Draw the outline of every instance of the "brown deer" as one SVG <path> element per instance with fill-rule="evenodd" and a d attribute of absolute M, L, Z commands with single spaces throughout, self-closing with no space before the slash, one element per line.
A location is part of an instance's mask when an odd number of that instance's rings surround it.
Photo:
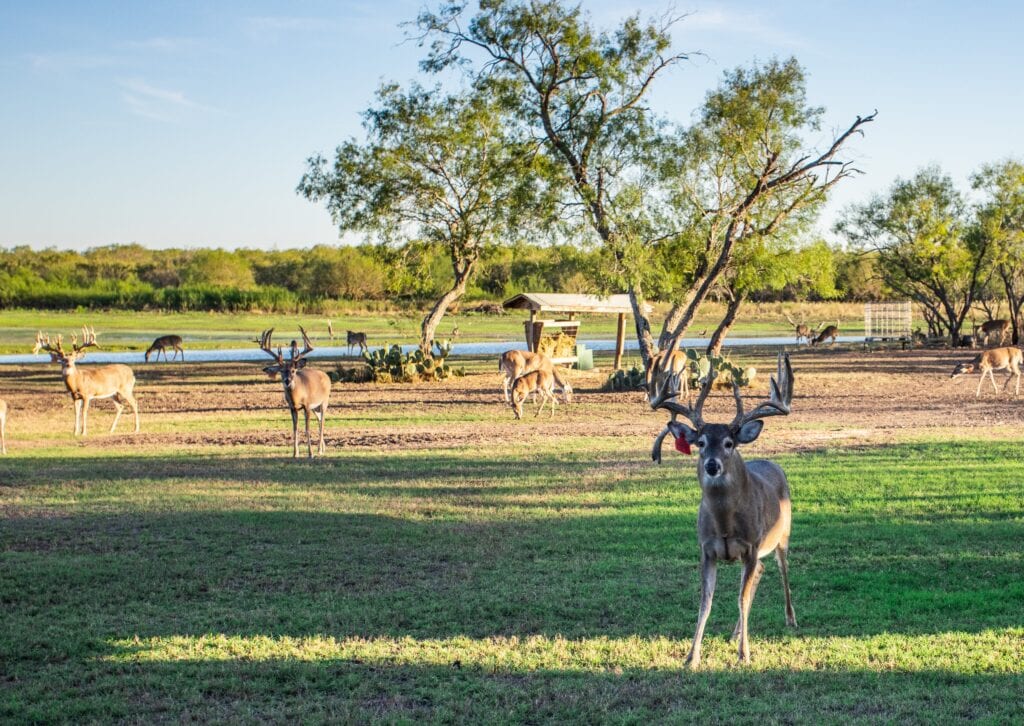
<path fill-rule="evenodd" d="M 987 320 L 980 326 L 974 326 L 974 330 L 975 338 L 979 345 L 989 345 L 991 338 L 998 335 L 998 346 L 1006 346 L 1012 340 L 1012 325 L 1010 320 L 1002 319 Z"/>
<path fill-rule="evenodd" d="M 174 353 L 171 360 L 175 360 L 180 352 L 182 361 L 184 362 L 184 355 L 182 345 L 182 337 L 177 335 L 166 335 L 156 338 L 145 353 L 145 361 L 149 362 L 151 354 L 156 350 L 156 356 L 155 360 L 159 360 L 160 354 L 163 353 L 165 362 L 167 361 L 166 354 L 166 348 L 174 348 Z"/>
<path fill-rule="evenodd" d="M 98 346 L 94 329 L 82 326 L 83 341 L 79 344 L 76 336 L 72 336 L 72 351 L 65 351 L 62 346 L 63 336 L 58 335 L 55 343 L 51 342 L 49 336 L 38 331 L 33 354 L 43 350 L 49 352 L 52 362 L 61 364 L 64 383 L 74 402 L 75 408 L 75 435 L 87 436 L 87 419 L 90 402 L 94 399 L 111 398 L 116 408 L 116 413 L 109 433 L 114 432 L 125 405 L 131 406 L 134 416 L 136 434 L 141 429 L 137 403 L 133 393 L 135 377 L 131 368 L 122 364 L 113 364 L 83 368 L 78 368 L 76 363 L 85 357 L 87 348 Z"/>
<path fill-rule="evenodd" d="M 358 345 L 361 353 L 368 350 L 367 341 L 367 336 L 365 332 L 356 332 L 347 330 L 347 341 L 348 353 L 351 355 L 354 346 Z"/>
<path fill-rule="evenodd" d="M 659 351 L 652 357 L 645 374 L 645 383 L 648 394 L 648 401 L 654 401 L 668 377 L 675 375 L 680 375 L 681 395 L 686 395 L 688 390 L 688 380 L 689 376 L 685 374 L 687 367 L 687 360 L 684 351 L 678 350 L 670 351 Z"/>
<path fill-rule="evenodd" d="M 790 317 L 788 313 L 784 313 L 785 317 L 794 328 L 796 339 L 796 344 L 799 345 L 802 339 L 805 344 L 809 344 L 812 331 L 810 327 L 805 322 L 797 323 Z"/>
<path fill-rule="evenodd" d="M 555 379 L 552 371 L 544 369 L 538 369 L 526 373 L 515 379 L 512 385 L 510 404 L 517 420 L 522 418 L 522 405 L 530 394 L 536 393 L 540 395 L 541 401 L 536 414 L 538 418 L 543 409 L 545 402 L 550 401 L 551 416 L 554 417 L 556 402 L 554 393 Z"/>
<path fill-rule="evenodd" d="M 511 402 L 510 395 L 510 387 L 516 379 L 527 373 L 539 370 L 545 370 L 552 375 L 554 382 L 554 389 L 562 392 L 564 403 L 568 404 L 572 403 L 573 388 L 560 370 L 553 363 L 549 357 L 543 354 L 517 350 L 510 350 L 503 353 L 499 359 L 499 370 L 503 375 L 503 390 L 505 403 Z"/>
<path fill-rule="evenodd" d="M 980 390 L 986 375 L 990 378 L 994 391 L 998 393 L 994 377 L 994 371 L 1008 369 L 1008 375 L 1003 387 L 1004 391 L 1012 378 L 1016 376 L 1016 386 L 1015 395 L 1020 395 L 1021 367 L 1024 362 L 1024 353 L 1018 348 L 1012 346 L 989 349 L 974 358 L 971 362 L 958 364 L 950 376 L 951 380 L 965 374 L 980 371 L 981 376 L 976 392 L 976 397 L 980 397 Z"/>
<path fill-rule="evenodd" d="M 823 343 L 826 339 L 831 339 L 830 345 L 834 345 L 839 334 L 839 321 L 837 320 L 835 325 L 831 325 L 826 327 L 818 333 L 810 341 L 810 345 L 813 346 Z"/>
<path fill-rule="evenodd" d="M 705 378 L 695 405 L 683 405 L 674 400 L 678 396 L 679 376 L 669 377 L 651 406 L 672 412 L 673 418 L 656 440 L 652 458 L 660 462 L 660 444 L 666 433 L 698 447 L 697 474 L 702 493 L 697 522 L 698 537 L 701 550 L 701 602 L 695 635 L 686 662 L 694 669 L 700 666 L 702 639 L 712 603 L 719 561 L 740 561 L 742 565 L 739 602 L 739 617 L 732 636 L 738 640 L 738 655 L 740 663 L 749 663 L 750 657 L 747 628 L 750 609 L 764 566 L 759 559 L 774 551 L 782 577 L 787 625 L 797 627 L 789 585 L 787 555 L 791 524 L 791 502 L 787 479 L 782 469 L 774 462 L 763 460 L 744 461 L 737 448 L 757 440 L 763 426 L 762 417 L 789 414 L 793 388 L 793 376 L 788 354 L 779 354 L 777 375 L 770 382 L 770 398 L 745 414 L 739 385 L 733 385 L 737 414 L 730 424 L 704 423 L 702 409 L 716 375 L 713 368 Z M 676 415 L 689 419 L 693 427 L 675 421 Z"/>
<path fill-rule="evenodd" d="M 293 458 L 298 458 L 298 413 L 300 409 L 304 412 L 308 457 L 312 458 L 310 427 L 310 413 L 314 411 L 319 421 L 319 431 L 318 454 L 323 455 L 325 451 L 324 430 L 326 411 L 328 407 L 331 384 L 329 377 L 322 371 L 305 368 L 306 356 L 314 350 L 306 331 L 300 326 L 304 347 L 300 352 L 296 341 L 292 341 L 290 359 L 285 358 L 280 347 L 275 351 L 272 346 L 273 328 L 264 331 L 260 338 L 260 349 L 276 360 L 274 364 L 263 370 L 272 377 L 280 373 L 285 401 L 289 408 L 293 423 Z"/>
<path fill-rule="evenodd" d="M 0 399 L 0 455 L 4 455 L 7 453 L 6 446 L 6 436 L 5 432 L 8 409 L 8 405 L 4 400 Z"/>

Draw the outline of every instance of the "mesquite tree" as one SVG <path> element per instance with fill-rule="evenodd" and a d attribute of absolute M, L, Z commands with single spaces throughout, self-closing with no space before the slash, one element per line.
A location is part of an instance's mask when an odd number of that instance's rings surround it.
<path fill-rule="evenodd" d="M 569 6 L 557 0 L 489 0 L 467 19 L 463 2 L 450 2 L 417 18 L 422 40 L 430 42 L 430 52 L 422 67 L 435 73 L 455 64 L 471 74 L 475 82 L 495 94 L 521 131 L 539 141 L 552 164 L 548 173 L 561 175 L 567 195 L 562 211 L 576 210 L 608 251 L 615 273 L 629 285 L 642 355 L 647 361 L 653 349 L 634 254 L 638 233 L 652 228 L 646 218 L 644 158 L 658 142 L 658 129 L 643 101 L 656 78 L 686 56 L 670 52 L 670 28 L 676 19 L 668 16 L 656 22 L 642 22 L 637 16 L 629 17 L 611 32 L 598 31 L 578 6 Z"/>
<path fill-rule="evenodd" d="M 675 166 L 665 175 L 673 178 L 674 203 L 689 237 L 700 241 L 689 272 L 673 299 L 673 305 L 663 324 L 659 344 L 660 349 L 674 349 L 694 319 L 697 311 L 746 244 L 759 245 L 766 238 L 790 235 L 812 219 L 834 185 L 858 172 L 851 162 L 837 159 L 850 139 L 862 133 L 862 127 L 874 119 L 875 114 L 857 118 L 822 150 L 807 148 L 804 138 L 819 129 L 823 109 L 808 104 L 803 70 L 794 58 L 727 72 L 720 88 L 709 93 L 696 123 L 681 135 Z"/>
<path fill-rule="evenodd" d="M 498 243 L 522 222 L 519 216 L 539 191 L 530 172 L 535 155 L 528 147 L 509 138 L 498 111 L 486 94 L 472 92 L 452 97 L 414 85 L 408 90 L 389 84 L 379 91 L 376 106 L 364 112 L 365 142 L 351 139 L 338 146 L 332 165 L 322 156 L 311 157 L 297 191 L 312 201 L 324 201 L 335 223 L 344 231 L 363 231 L 384 244 L 417 240 L 446 249 L 451 262 L 453 282 L 422 319 L 419 345 L 425 355 L 430 355 L 436 329 L 449 306 L 463 296 L 484 248 Z"/>
<path fill-rule="evenodd" d="M 879 274 L 888 288 L 911 299 L 923 309 L 925 319 L 949 336 L 953 346 L 959 343 L 964 321 L 984 284 L 990 260 L 991 240 L 970 223 L 966 201 L 951 179 L 936 167 L 927 167 L 908 180 L 898 179 L 886 193 L 847 210 L 837 227 L 852 243 L 877 249 Z"/>
<path fill-rule="evenodd" d="M 1020 343 L 1022 309 L 1024 305 L 1024 163 L 1016 160 L 1008 160 L 985 166 L 972 177 L 972 186 L 987 195 L 978 211 L 979 232 L 990 242 L 994 269 L 1007 299 L 1012 327 L 1012 343 Z"/>

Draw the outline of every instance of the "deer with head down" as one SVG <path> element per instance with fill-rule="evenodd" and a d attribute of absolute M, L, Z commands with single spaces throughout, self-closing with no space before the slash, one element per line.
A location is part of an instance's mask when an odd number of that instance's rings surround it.
<path fill-rule="evenodd" d="M 504 352 L 499 359 L 499 370 L 503 376 L 503 388 L 504 400 L 511 404 L 510 391 L 513 383 L 519 378 L 527 374 L 538 370 L 542 370 L 550 374 L 553 379 L 554 390 L 559 390 L 563 393 L 564 402 L 569 405 L 572 401 L 573 388 L 562 372 L 556 367 L 548 356 L 541 353 L 518 350 L 510 350 Z"/>
<path fill-rule="evenodd" d="M 976 356 L 970 363 L 961 363 L 956 366 L 950 377 L 955 379 L 962 375 L 977 371 L 982 374 L 976 391 L 976 397 L 980 397 L 980 390 L 986 375 L 990 378 L 994 391 L 998 393 L 994 377 L 994 371 L 1001 370 L 1008 370 L 1008 375 L 1003 388 L 1006 389 L 1011 379 L 1016 376 L 1016 387 L 1015 396 L 1020 394 L 1021 369 L 1024 364 L 1024 354 L 1019 348 L 1011 347 L 992 348 Z"/>
<path fill-rule="evenodd" d="M 793 376 L 788 354 L 779 354 L 777 373 L 770 382 L 770 398 L 746 413 L 738 384 L 732 384 L 737 413 L 730 424 L 706 423 L 702 417 L 702 410 L 716 375 L 713 367 L 705 378 L 695 404 L 683 405 L 677 401 L 679 386 L 678 375 L 667 378 L 658 395 L 651 403 L 652 408 L 668 410 L 674 417 L 655 440 L 652 458 L 660 463 L 662 440 L 670 432 L 687 452 L 690 444 L 698 447 L 697 474 L 702 493 L 698 514 L 697 526 L 701 555 L 701 601 L 696 630 L 687 661 L 692 669 L 700 666 L 702 641 L 716 585 L 717 563 L 739 561 L 742 565 L 739 601 L 739 617 L 732 636 L 738 640 L 738 655 L 740 663 L 749 663 L 750 657 L 747 628 L 749 612 L 764 566 L 759 559 L 774 551 L 782 575 L 787 625 L 797 625 L 789 585 L 787 556 L 791 525 L 791 506 L 788 482 L 783 470 L 774 462 L 763 460 L 744 461 L 738 450 L 740 446 L 754 442 L 762 431 L 764 417 L 789 414 L 793 387 Z M 688 419 L 692 426 L 676 421 L 676 415 Z"/>
<path fill-rule="evenodd" d="M 39 331 L 33 351 L 33 355 L 42 350 L 50 354 L 52 362 L 61 364 L 64 383 L 74 402 L 75 408 L 75 435 L 87 436 L 87 419 L 90 402 L 94 399 L 111 398 L 116 408 L 116 414 L 109 433 L 114 431 L 126 404 L 133 409 L 136 434 L 140 429 L 138 406 L 133 393 L 135 378 L 131 368 L 122 364 L 114 364 L 81 368 L 75 364 L 86 356 L 87 348 L 98 346 L 94 329 L 83 325 L 82 332 L 83 338 L 80 345 L 75 334 L 72 338 L 72 350 L 65 351 L 62 344 L 63 336 L 58 335 L 55 342 L 51 342 L 49 336 Z"/>
<path fill-rule="evenodd" d="M 293 423 L 293 458 L 298 458 L 298 413 L 301 408 L 304 414 L 308 457 L 312 458 L 310 427 L 310 413 L 314 411 L 319 421 L 319 431 L 318 454 L 325 454 L 324 427 L 325 416 L 328 405 L 331 383 L 329 377 L 322 371 L 305 368 L 306 356 L 314 350 L 306 331 L 300 326 L 304 347 L 300 352 L 296 341 L 291 341 L 291 358 L 285 358 L 280 347 L 275 351 L 272 346 L 273 327 L 261 333 L 259 344 L 261 349 L 275 360 L 275 364 L 264 368 L 264 372 L 273 377 L 280 373 L 286 403 L 290 410 Z"/>

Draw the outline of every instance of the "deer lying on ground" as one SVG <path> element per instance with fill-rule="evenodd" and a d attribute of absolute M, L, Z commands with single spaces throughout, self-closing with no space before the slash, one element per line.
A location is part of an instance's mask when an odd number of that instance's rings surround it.
<path fill-rule="evenodd" d="M 826 339 L 831 339 L 830 345 L 834 345 L 839 334 L 839 321 L 837 320 L 835 325 L 831 325 L 825 328 L 815 335 L 816 336 L 810 340 L 810 345 L 813 346 L 823 343 Z"/>
<path fill-rule="evenodd" d="M 762 417 L 789 414 L 793 388 L 793 376 L 788 354 L 779 354 L 777 375 L 770 382 L 770 398 L 745 414 L 739 386 L 733 385 L 737 414 L 730 424 L 704 423 L 702 410 L 716 374 L 713 368 L 704 381 L 695 405 L 683 405 L 675 401 L 679 388 L 678 376 L 669 377 L 651 406 L 672 412 L 673 418 L 656 440 L 652 458 L 660 462 L 661 442 L 667 433 L 684 440 L 686 451 L 691 443 L 698 447 L 697 472 L 702 494 L 697 523 L 698 536 L 701 550 L 701 602 L 695 635 L 686 661 L 694 669 L 700 666 L 702 641 L 716 585 L 716 568 L 719 561 L 740 561 L 742 565 L 739 602 L 739 617 L 732 636 L 738 640 L 738 655 L 740 663 L 749 663 L 750 657 L 747 628 L 750 609 L 764 566 L 759 559 L 774 551 L 782 577 L 787 625 L 797 627 L 789 585 L 787 555 L 791 524 L 790 492 L 785 474 L 777 464 L 766 460 L 743 461 L 737 447 L 756 441 L 763 427 Z M 676 415 L 689 419 L 693 427 L 675 421 Z"/>
<path fill-rule="evenodd" d="M 296 340 L 291 343 L 291 358 L 285 359 L 280 346 L 275 352 L 272 347 L 273 328 L 264 331 L 260 338 L 260 349 L 275 359 L 275 364 L 263 369 L 271 377 L 280 373 L 285 401 L 290 411 L 293 423 L 293 458 L 298 458 L 298 413 L 301 408 L 304 414 L 308 457 L 312 458 L 310 427 L 310 413 L 314 411 L 319 421 L 319 431 L 318 454 L 325 454 L 324 428 L 326 411 L 328 407 L 331 383 L 329 378 L 324 372 L 305 367 L 307 355 L 314 350 L 305 330 L 300 326 L 304 347 L 300 352 Z"/>
<path fill-rule="evenodd" d="M 125 405 L 129 405 L 134 413 L 136 434 L 140 429 L 138 406 L 133 393 L 135 377 L 130 367 L 122 364 L 113 364 L 83 368 L 77 368 L 76 363 L 86 356 L 86 348 L 98 346 L 94 329 L 82 326 L 83 341 L 79 344 L 76 336 L 72 336 L 72 351 L 65 351 L 62 346 L 63 336 L 58 335 L 55 343 L 51 343 L 49 336 L 38 331 L 33 355 L 42 350 L 49 352 L 52 361 L 61 364 L 64 383 L 74 402 L 75 408 L 75 435 L 87 436 L 87 419 L 90 402 L 94 399 L 111 398 L 116 408 L 116 413 L 109 433 L 114 432 Z"/>
<path fill-rule="evenodd" d="M 503 391 L 505 403 L 511 402 L 510 395 L 510 387 L 516 379 L 530 372 L 538 370 L 543 370 L 551 374 L 554 382 L 554 389 L 560 391 L 563 395 L 564 403 L 570 404 L 572 400 L 573 389 L 560 370 L 555 366 L 549 357 L 543 354 L 517 350 L 511 350 L 503 353 L 499 359 L 499 370 L 503 375 Z"/>
<path fill-rule="evenodd" d="M 367 336 L 365 332 L 356 332 L 347 330 L 347 344 L 349 356 L 351 354 L 354 346 L 358 345 L 361 353 L 368 350 L 367 341 Z"/>
<path fill-rule="evenodd" d="M 175 335 L 165 335 L 157 338 L 145 352 L 145 361 L 148 362 L 152 353 L 156 350 L 156 360 L 158 361 L 161 353 L 163 353 L 166 362 L 166 348 L 172 348 L 175 350 L 171 360 L 175 360 L 180 352 L 182 361 L 184 361 L 184 356 L 181 336 Z"/>
<path fill-rule="evenodd" d="M 512 383 L 510 404 L 517 420 L 522 418 L 522 405 L 530 394 L 539 394 L 541 399 L 536 415 L 539 416 L 543 409 L 545 402 L 550 401 L 551 415 L 553 419 L 556 403 L 556 398 L 554 394 L 555 384 L 555 379 L 551 370 L 539 369 L 525 373 Z"/>
<path fill-rule="evenodd" d="M 8 405 L 4 400 L 0 399 L 0 455 L 3 455 L 7 453 L 5 432 L 8 409 Z"/>
<path fill-rule="evenodd" d="M 790 317 L 788 313 L 784 313 L 785 317 L 794 328 L 796 339 L 796 344 L 799 345 L 802 339 L 805 343 L 809 344 L 812 333 L 811 329 L 805 322 L 797 323 Z"/>
<path fill-rule="evenodd" d="M 1004 391 L 1012 378 L 1016 376 L 1016 386 L 1015 395 L 1020 395 L 1021 367 L 1024 363 L 1024 354 L 1018 347 L 1001 347 L 988 350 L 975 357 L 971 362 L 958 364 L 949 378 L 954 379 L 962 375 L 978 371 L 982 374 L 976 392 L 976 397 L 980 397 L 980 390 L 986 375 L 990 378 L 994 391 L 998 393 L 994 377 L 994 371 L 1008 369 L 1008 375 L 1003 387 Z"/>
<path fill-rule="evenodd" d="M 998 346 L 1006 346 L 1012 340 L 1012 326 L 1010 320 L 1003 319 L 987 320 L 980 326 L 974 326 L 974 335 L 975 339 L 979 345 L 989 345 L 991 338 L 998 337 Z"/>

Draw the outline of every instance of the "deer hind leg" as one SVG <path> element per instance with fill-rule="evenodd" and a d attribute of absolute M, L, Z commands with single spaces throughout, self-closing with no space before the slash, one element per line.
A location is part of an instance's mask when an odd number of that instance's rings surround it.
<path fill-rule="evenodd" d="M 293 424 L 293 458 L 298 458 L 298 411 L 295 407 L 291 408 L 291 413 Z"/>
<path fill-rule="evenodd" d="M 994 379 L 994 369 L 989 369 L 988 374 L 993 387 L 994 392 L 998 393 L 998 388 Z"/>
<path fill-rule="evenodd" d="M 717 576 L 716 561 L 706 554 L 702 554 L 701 571 L 702 580 L 701 589 L 701 604 L 695 633 L 692 645 L 685 662 L 693 669 L 699 668 L 701 661 L 701 649 L 704 632 L 709 614 L 711 609 Z"/>
<path fill-rule="evenodd" d="M 324 428 L 327 405 L 325 401 L 320 407 L 318 412 L 319 422 L 319 435 L 318 454 L 322 455 L 325 454 Z"/>
<path fill-rule="evenodd" d="M 787 626 L 797 627 L 797 622 L 792 602 L 788 573 L 788 549 L 780 545 L 776 550 L 775 554 L 777 562 L 779 566 L 782 579 L 785 601 L 785 609 Z"/>
<path fill-rule="evenodd" d="M 131 407 L 134 419 L 134 432 L 137 433 L 140 431 L 140 420 L 137 402 L 133 395 L 127 394 L 122 394 L 119 397 L 120 402 L 125 403 Z"/>
<path fill-rule="evenodd" d="M 755 596 L 759 582 L 765 570 L 765 567 L 763 563 L 759 561 L 758 565 L 753 574 L 753 580 L 751 587 L 750 598 L 752 603 Z M 734 640 L 738 639 L 741 629 L 741 619 L 738 617 L 731 639 Z M 741 576 L 741 591 L 742 589 L 742 574 Z"/>
<path fill-rule="evenodd" d="M 115 396 L 112 400 L 116 410 L 115 416 L 111 427 L 109 433 L 114 433 L 116 426 L 123 411 L 124 407 L 121 402 L 120 396 Z"/>
<path fill-rule="evenodd" d="M 751 551 L 745 558 L 741 579 L 739 601 L 740 617 L 740 629 L 738 641 L 738 658 L 741 663 L 748 664 L 750 659 L 748 632 L 748 620 L 754 592 L 759 578 L 756 574 L 759 563 L 755 551 Z"/>

